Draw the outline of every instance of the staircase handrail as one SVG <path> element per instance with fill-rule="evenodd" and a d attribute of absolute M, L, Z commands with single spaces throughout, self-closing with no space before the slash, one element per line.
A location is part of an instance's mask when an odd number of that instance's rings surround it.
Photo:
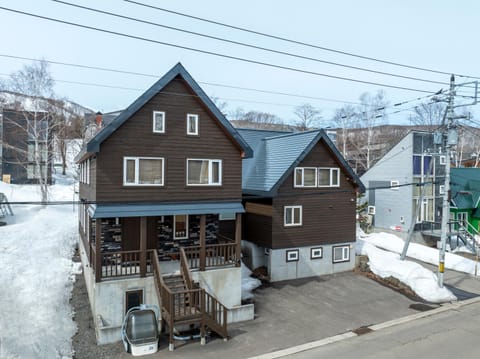
<path fill-rule="evenodd" d="M 183 247 L 181 247 L 180 250 L 180 270 L 183 278 L 185 282 L 187 288 L 191 290 L 194 289 L 193 281 L 188 263 L 188 262 L 185 251 Z"/>

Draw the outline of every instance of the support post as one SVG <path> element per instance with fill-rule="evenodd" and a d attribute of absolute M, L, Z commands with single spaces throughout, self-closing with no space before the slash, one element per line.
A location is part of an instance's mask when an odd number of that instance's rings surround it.
<path fill-rule="evenodd" d="M 102 229 L 101 231 L 102 223 L 101 225 L 102 220 L 99 218 L 96 219 L 95 238 L 95 281 L 98 282 L 102 281 L 101 280 L 102 264 L 101 241 L 101 237 Z"/>
<path fill-rule="evenodd" d="M 242 214 L 237 212 L 236 216 L 235 229 L 235 234 L 236 254 L 235 252 L 236 265 L 237 267 L 241 265 L 241 249 L 242 229 Z"/>
<path fill-rule="evenodd" d="M 140 220 L 140 277 L 144 277 L 146 276 L 146 272 L 147 242 L 147 217 L 141 217 Z"/>
<path fill-rule="evenodd" d="M 450 80 L 450 89 L 447 116 L 446 153 L 445 182 L 445 193 L 443 199 L 442 215 L 441 238 L 441 247 L 439 253 L 438 276 L 438 285 L 443 288 L 445 262 L 446 240 L 448 235 L 447 230 L 448 224 L 450 217 L 450 176 L 451 148 L 454 144 L 450 137 L 452 130 L 455 131 L 454 118 L 454 107 L 455 85 L 454 83 L 455 79 L 453 74 Z"/>
<path fill-rule="evenodd" d="M 203 214 L 200 217 L 200 250 L 199 267 L 200 271 L 205 271 L 206 263 L 206 216 L 207 215 Z"/>

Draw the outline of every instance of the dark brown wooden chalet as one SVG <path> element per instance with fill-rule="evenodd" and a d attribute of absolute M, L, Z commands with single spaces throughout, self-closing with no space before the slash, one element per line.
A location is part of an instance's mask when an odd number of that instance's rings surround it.
<path fill-rule="evenodd" d="M 244 223 L 244 253 L 252 267 L 267 266 L 271 281 L 299 278 L 353 269 L 354 254 L 350 255 L 355 240 L 356 220 L 356 195 L 358 191 L 364 191 L 364 187 L 323 130 L 293 133 L 244 129 L 239 131 L 254 150 L 254 158 L 244 159 L 243 170 L 243 191 L 246 213 Z"/>
<path fill-rule="evenodd" d="M 100 283 L 110 279 L 143 278 L 153 275 L 163 318 L 170 330 L 172 347 L 173 326 L 201 322 L 203 328 L 207 325 L 226 337 L 226 311 L 217 318 L 209 317 L 208 312 L 227 310 L 215 298 L 223 302 L 222 293 L 209 293 L 193 284 L 190 271 L 240 266 L 240 257 L 242 200 L 241 185 L 242 158 L 252 156 L 250 147 L 230 124 L 181 64 L 179 63 L 89 141 L 84 151 L 77 157 L 81 169 L 80 198 L 83 203 L 80 210 L 80 232 L 88 263 L 94 270 L 95 283 Z M 161 273 L 180 271 L 182 278 L 177 282 L 182 283 L 180 293 L 177 284 L 173 285 L 167 283 Z M 94 313 L 103 311 L 97 304 Z M 188 296 L 188 300 L 179 299 L 181 295 Z M 232 283 L 240 288 L 241 283 Z"/>

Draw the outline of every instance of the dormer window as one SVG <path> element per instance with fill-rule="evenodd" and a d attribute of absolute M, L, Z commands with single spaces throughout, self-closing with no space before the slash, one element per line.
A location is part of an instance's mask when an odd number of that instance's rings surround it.
<path fill-rule="evenodd" d="M 154 111 L 153 114 L 153 132 L 156 133 L 165 133 L 165 112 L 158 111 Z"/>
<path fill-rule="evenodd" d="M 187 114 L 187 135 L 198 135 L 198 115 L 194 114 Z"/>

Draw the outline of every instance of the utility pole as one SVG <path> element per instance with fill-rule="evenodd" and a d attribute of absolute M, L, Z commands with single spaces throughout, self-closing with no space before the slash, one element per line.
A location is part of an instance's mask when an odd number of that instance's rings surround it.
<path fill-rule="evenodd" d="M 452 73 L 450 81 L 450 87 L 447 113 L 446 138 L 444 138 L 445 143 L 446 155 L 445 180 L 444 187 L 445 185 L 445 191 L 443 199 L 442 217 L 441 226 L 441 245 L 439 253 L 438 276 L 438 286 L 443 287 L 445 263 L 446 240 L 449 233 L 447 233 L 450 216 L 450 178 L 451 156 L 451 150 L 457 145 L 458 136 L 455 122 L 454 109 L 455 85 L 455 78 Z"/>

